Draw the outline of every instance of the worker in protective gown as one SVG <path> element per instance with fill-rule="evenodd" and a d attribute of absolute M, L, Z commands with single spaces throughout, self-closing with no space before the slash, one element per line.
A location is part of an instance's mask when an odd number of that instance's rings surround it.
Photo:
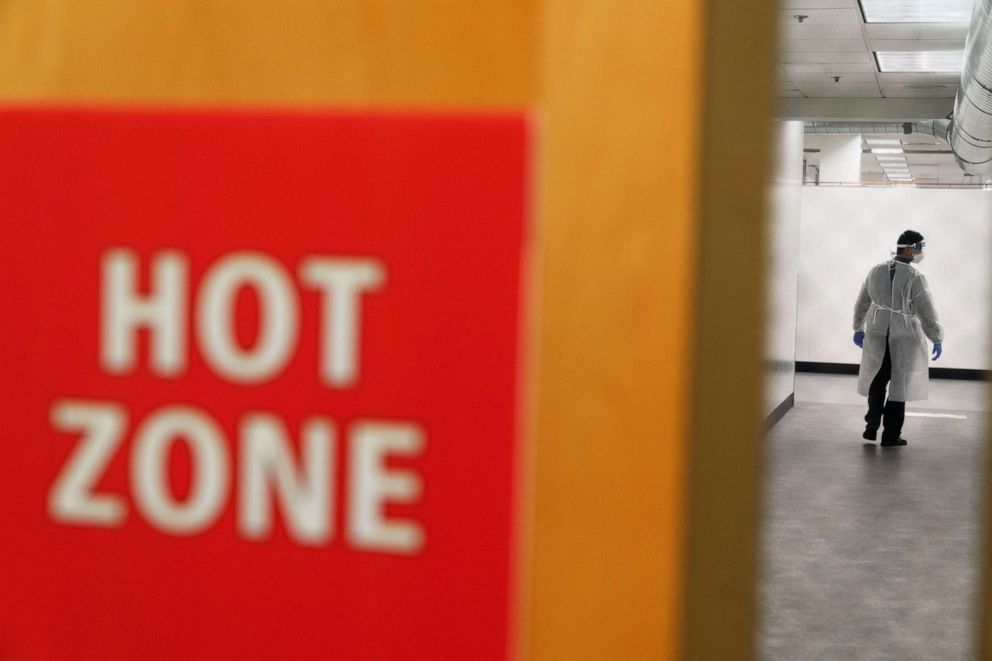
<path fill-rule="evenodd" d="M 863 349 L 859 373 L 858 393 L 868 397 L 868 410 L 863 438 L 876 441 L 879 426 L 883 427 L 881 446 L 898 446 L 908 444 L 901 436 L 905 415 L 905 401 L 927 399 L 929 375 L 927 338 L 934 343 L 933 360 L 939 358 L 942 352 L 943 331 L 925 277 L 911 264 L 923 262 L 925 244 L 922 234 L 908 229 L 900 235 L 894 258 L 872 268 L 863 284 L 854 309 L 854 343 Z"/>

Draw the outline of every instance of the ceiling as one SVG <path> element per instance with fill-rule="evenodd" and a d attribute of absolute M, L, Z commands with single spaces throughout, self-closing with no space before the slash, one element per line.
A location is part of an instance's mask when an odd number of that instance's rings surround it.
<path fill-rule="evenodd" d="M 878 135 L 862 136 L 863 148 L 861 170 L 862 183 L 889 183 L 878 157 L 871 150 L 872 146 L 866 143 L 866 139 L 878 138 L 899 139 L 904 152 L 905 162 L 911 173 L 914 183 L 925 185 L 939 184 L 944 185 L 976 185 L 991 182 L 992 177 L 970 176 L 965 174 L 957 164 L 947 144 L 929 136 L 916 134 L 912 135 Z M 808 166 L 816 167 L 819 163 L 819 152 L 823 138 L 818 135 L 807 135 L 805 141 L 805 156 Z M 811 171 L 808 175 L 811 180 L 816 175 Z"/>
<path fill-rule="evenodd" d="M 887 73 L 879 70 L 876 52 L 943 51 L 963 51 L 969 23 L 866 23 L 858 0 L 780 0 L 779 18 L 781 46 L 778 61 L 778 90 L 781 118 L 811 120 L 907 121 L 943 118 L 951 114 L 961 74 L 931 71 L 911 73 Z M 959 168 L 947 144 L 926 135 L 880 135 L 863 137 L 898 139 L 914 182 L 925 184 L 978 184 L 992 179 L 966 176 Z M 876 155 L 863 138 L 862 182 L 886 182 L 887 178 Z M 805 140 L 807 164 L 817 166 L 821 137 L 810 134 Z M 949 0 L 914 0 L 901 5 L 946 5 Z"/>
<path fill-rule="evenodd" d="M 960 51 L 964 49 L 968 23 L 865 23 L 858 0 L 780 0 L 779 15 L 781 45 L 778 66 L 778 90 L 782 117 L 791 119 L 882 120 L 908 121 L 946 117 L 952 110 L 960 74 L 927 71 L 916 73 L 880 73 L 875 55 L 876 51 Z M 938 4 L 943 0 L 918 0 Z"/>

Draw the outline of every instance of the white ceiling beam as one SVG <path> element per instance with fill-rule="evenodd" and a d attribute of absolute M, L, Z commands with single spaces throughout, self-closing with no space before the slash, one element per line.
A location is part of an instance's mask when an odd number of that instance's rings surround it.
<path fill-rule="evenodd" d="M 778 98 L 778 119 L 789 120 L 820 121 L 911 121 L 945 118 L 953 109 L 954 98 Z"/>

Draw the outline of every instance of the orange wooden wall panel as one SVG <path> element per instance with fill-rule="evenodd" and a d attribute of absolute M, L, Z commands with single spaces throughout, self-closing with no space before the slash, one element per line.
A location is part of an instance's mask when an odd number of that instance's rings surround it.
<path fill-rule="evenodd" d="M 685 461 L 693 289 L 700 70 L 700 11 L 697 2 L 607 3 L 561 1 L 548 3 L 542 89 L 548 119 L 544 250 L 537 433 L 536 530 L 533 570 L 536 581 L 530 627 L 533 659 L 672 659 L 677 657 L 680 620 Z"/>

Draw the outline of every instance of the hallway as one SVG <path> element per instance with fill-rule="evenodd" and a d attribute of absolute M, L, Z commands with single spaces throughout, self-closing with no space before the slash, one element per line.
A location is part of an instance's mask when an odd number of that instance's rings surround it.
<path fill-rule="evenodd" d="M 986 392 L 985 383 L 931 379 L 931 399 L 909 403 L 903 436 L 910 442 L 906 448 L 881 448 L 862 439 L 864 400 L 856 394 L 856 376 L 798 374 L 795 406 L 768 435 L 762 551 L 760 658 L 766 661 L 900 660 L 971 659 L 973 634 L 970 628 L 977 604 L 981 492 Z"/>

